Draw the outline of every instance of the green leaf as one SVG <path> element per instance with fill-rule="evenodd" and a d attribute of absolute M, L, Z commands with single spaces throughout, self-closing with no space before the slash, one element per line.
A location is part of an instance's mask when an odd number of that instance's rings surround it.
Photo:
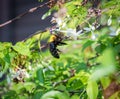
<path fill-rule="evenodd" d="M 95 50 L 97 53 L 101 53 L 105 50 L 106 46 L 103 44 L 98 45 L 95 49 Z"/>
<path fill-rule="evenodd" d="M 79 99 L 81 98 L 77 95 L 73 95 L 70 99 Z"/>
<path fill-rule="evenodd" d="M 41 67 L 39 70 L 38 68 L 37 74 L 37 78 L 41 84 L 44 84 L 44 78 L 43 69 Z"/>
<path fill-rule="evenodd" d="M 69 96 L 64 93 L 57 91 L 51 91 L 46 93 L 40 98 L 43 99 L 70 99 Z"/>
<path fill-rule="evenodd" d="M 55 88 L 58 90 L 65 91 L 66 91 L 66 86 L 65 86 L 61 84 Z"/>
<path fill-rule="evenodd" d="M 87 72 L 81 71 L 77 74 L 76 75 L 77 77 L 78 75 L 80 79 L 84 85 L 86 85 L 88 81 L 90 74 Z"/>
<path fill-rule="evenodd" d="M 109 86 L 109 85 L 111 81 L 109 77 L 102 77 L 100 80 L 104 90 L 105 89 Z"/>
<path fill-rule="evenodd" d="M 10 64 L 11 63 L 10 60 L 10 55 L 8 53 L 3 57 L 5 58 L 3 58 L 6 63 Z"/>
<path fill-rule="evenodd" d="M 75 89 L 80 89 L 83 85 L 82 81 L 81 81 L 79 76 L 75 76 L 71 78 L 70 79 L 68 82 L 68 86 L 70 86 L 70 88 L 74 89 L 77 90 Z"/>
<path fill-rule="evenodd" d="M 13 49 L 19 53 L 20 54 L 30 56 L 30 52 L 31 54 L 29 47 L 22 42 L 18 42 L 14 47 L 13 45 Z"/>
<path fill-rule="evenodd" d="M 18 95 L 17 95 L 16 91 L 12 90 L 9 90 L 8 92 L 3 95 L 2 99 L 15 99 L 13 98 L 18 99 Z"/>
<path fill-rule="evenodd" d="M 0 41 L 0 51 L 2 51 L 6 49 L 11 47 L 12 45 L 12 44 L 7 42 L 1 43 Z"/>
<path fill-rule="evenodd" d="M 91 46 L 94 42 L 95 41 L 89 40 L 88 40 L 83 44 L 81 52 L 82 51 L 83 52 L 87 47 Z"/>
<path fill-rule="evenodd" d="M 33 97 L 33 99 L 41 99 L 39 98 L 43 95 L 43 91 L 38 91 L 38 93 L 37 91 Z"/>
<path fill-rule="evenodd" d="M 41 19 L 43 20 L 47 17 L 51 15 L 51 10 L 49 11 L 43 15 Z"/>
<path fill-rule="evenodd" d="M 24 85 L 24 88 L 28 91 L 29 91 L 30 94 L 35 87 L 36 87 L 34 83 L 30 82 L 26 82 Z"/>
<path fill-rule="evenodd" d="M 111 48 L 109 48 L 105 50 L 102 54 L 103 55 L 99 57 L 98 62 L 102 63 L 101 64 L 100 66 L 96 68 L 96 69 L 91 76 L 91 79 L 94 80 L 99 80 L 101 78 L 111 74 L 115 72 L 116 68 L 115 59 L 115 54 L 113 53 L 115 53 L 113 49 Z"/>
<path fill-rule="evenodd" d="M 88 83 L 87 88 L 86 87 L 87 94 L 89 98 L 90 99 L 96 99 L 98 94 L 98 86 L 96 82 L 97 81 L 91 81 L 91 79 Z"/>

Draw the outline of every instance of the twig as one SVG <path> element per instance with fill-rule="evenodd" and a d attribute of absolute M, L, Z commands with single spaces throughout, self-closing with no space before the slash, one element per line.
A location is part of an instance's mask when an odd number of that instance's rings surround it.
<path fill-rule="evenodd" d="M 53 87 L 54 87 L 62 83 L 64 83 L 69 82 L 67 81 L 71 78 L 66 78 L 68 79 L 65 79 L 59 82 L 55 82 L 53 83 Z"/>
<path fill-rule="evenodd" d="M 4 23 L 0 24 L 0 28 L 1 28 L 15 21 L 20 19 L 26 15 L 30 13 L 32 13 L 39 9 L 39 8 L 43 8 L 42 7 L 47 5 L 54 1 L 55 0 L 51 0 L 43 4 L 36 7 L 30 9 L 23 13 L 12 19 Z"/>
<path fill-rule="evenodd" d="M 78 93 L 82 93 L 83 91 L 86 92 L 83 90 L 74 90 L 70 91 L 67 91 L 72 94 Z M 58 90 L 56 91 L 65 92 L 62 90 Z"/>

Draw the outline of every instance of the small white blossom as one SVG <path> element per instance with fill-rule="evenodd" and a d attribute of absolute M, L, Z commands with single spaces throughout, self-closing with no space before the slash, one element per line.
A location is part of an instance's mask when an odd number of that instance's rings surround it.
<path fill-rule="evenodd" d="M 48 66 L 48 68 L 52 71 L 54 71 L 54 68 L 52 66 Z"/>
<path fill-rule="evenodd" d="M 80 30 L 76 32 L 76 29 L 68 28 L 65 30 L 55 29 L 55 31 L 61 32 L 66 34 L 67 37 L 71 37 L 75 40 L 77 40 L 77 38 L 83 31 L 84 30 Z"/>
<path fill-rule="evenodd" d="M 95 26 L 89 25 L 89 27 L 85 27 L 84 30 L 87 32 L 94 31 L 95 30 Z"/>
<path fill-rule="evenodd" d="M 112 27 L 108 28 L 110 29 L 110 36 L 115 36 L 116 34 L 115 30 L 116 32 L 116 29 Z"/>
<path fill-rule="evenodd" d="M 112 16 L 110 16 L 108 20 L 107 24 L 109 27 L 112 23 Z"/>
<path fill-rule="evenodd" d="M 118 20 L 118 23 L 120 23 L 120 17 L 116 20 Z"/>
<path fill-rule="evenodd" d="M 66 33 L 68 37 L 72 37 L 74 40 L 77 40 L 78 35 L 79 36 L 78 32 L 77 34 L 75 29 L 73 29 L 69 28 L 69 30 L 68 28 Z"/>
<path fill-rule="evenodd" d="M 32 67 L 30 66 L 28 66 L 28 70 L 32 70 Z"/>
<path fill-rule="evenodd" d="M 119 27 L 116 31 L 116 35 L 119 35 L 120 33 L 120 29 Z"/>
<path fill-rule="evenodd" d="M 59 18 L 52 17 L 51 22 L 53 23 L 57 23 L 57 26 L 60 27 L 65 27 L 67 25 L 63 22 L 62 18 L 58 17 Z"/>
<path fill-rule="evenodd" d="M 13 79 L 16 78 L 19 80 L 21 80 L 25 78 L 26 76 L 26 70 L 25 69 L 17 68 L 17 70 L 12 73 L 11 76 Z"/>
<path fill-rule="evenodd" d="M 62 28 L 65 28 L 66 27 L 66 23 L 65 22 L 62 24 Z"/>
<path fill-rule="evenodd" d="M 30 78 L 30 74 L 29 76 L 28 72 L 25 72 L 25 74 L 26 78 Z"/>
<path fill-rule="evenodd" d="M 7 83 L 10 84 L 11 82 L 10 76 L 7 75 Z"/>
<path fill-rule="evenodd" d="M 96 39 L 96 35 L 92 32 L 92 34 L 91 39 L 94 40 Z"/>
<path fill-rule="evenodd" d="M 95 26 L 89 25 L 89 26 L 93 32 L 95 30 Z"/>
<path fill-rule="evenodd" d="M 61 18 L 57 18 L 56 21 L 57 25 L 60 26 L 62 25 L 62 19 Z"/>
<path fill-rule="evenodd" d="M 87 32 L 90 32 L 91 30 L 91 28 L 86 27 L 83 29 Z"/>

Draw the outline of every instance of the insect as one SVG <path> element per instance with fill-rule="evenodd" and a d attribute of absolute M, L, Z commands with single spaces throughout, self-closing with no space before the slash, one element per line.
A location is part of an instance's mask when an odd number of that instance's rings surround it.
<path fill-rule="evenodd" d="M 59 56 L 59 52 L 61 52 L 58 48 L 57 50 L 57 46 L 60 45 L 65 45 L 67 44 L 61 41 L 63 40 L 62 37 L 60 35 L 52 34 L 49 41 L 49 48 L 50 52 L 53 57 L 57 58 L 61 57 Z"/>

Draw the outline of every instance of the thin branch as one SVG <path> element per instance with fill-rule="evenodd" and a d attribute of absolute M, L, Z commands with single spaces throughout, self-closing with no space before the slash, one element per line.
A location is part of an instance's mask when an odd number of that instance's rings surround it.
<path fill-rule="evenodd" d="M 30 9 L 23 13 L 12 19 L 4 23 L 0 24 L 0 28 L 1 28 L 15 21 L 20 19 L 26 15 L 30 13 L 32 13 L 39 9 L 39 8 L 43 8 L 42 7 L 47 5 L 54 1 L 55 0 L 51 0 L 43 4 L 36 7 Z"/>
<path fill-rule="evenodd" d="M 67 91 L 72 94 L 85 92 L 85 90 L 73 90 L 71 91 Z M 56 91 L 65 92 L 62 90 L 58 90 Z"/>
<path fill-rule="evenodd" d="M 54 87 L 62 83 L 64 83 L 69 82 L 67 81 L 71 78 L 66 78 L 68 79 L 65 79 L 59 82 L 55 82 L 53 83 L 53 87 Z"/>

